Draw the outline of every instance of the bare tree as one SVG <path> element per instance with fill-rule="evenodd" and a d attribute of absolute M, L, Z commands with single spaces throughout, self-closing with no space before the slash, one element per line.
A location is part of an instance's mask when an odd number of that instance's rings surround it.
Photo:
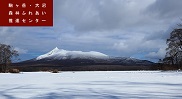
<path fill-rule="evenodd" d="M 13 48 L 12 46 L 4 44 L 0 44 L 0 60 L 1 70 L 2 72 L 6 72 L 8 70 L 9 66 L 12 62 L 15 58 L 16 59 L 19 54 L 17 53 L 19 52 L 14 49 Z"/>
<path fill-rule="evenodd" d="M 167 38 L 167 43 L 168 47 L 166 49 L 167 53 L 166 51 L 166 57 L 165 55 L 164 61 L 168 63 L 169 64 L 173 65 L 177 65 L 180 66 L 182 61 L 182 28 L 177 28 L 173 30 L 170 34 L 170 38 L 168 40 Z"/>

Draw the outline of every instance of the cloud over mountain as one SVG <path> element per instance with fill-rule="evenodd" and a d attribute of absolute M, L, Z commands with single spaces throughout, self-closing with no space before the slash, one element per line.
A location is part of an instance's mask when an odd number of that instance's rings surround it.
<path fill-rule="evenodd" d="M 123 56 L 134 57 L 143 59 L 147 58 L 153 60 L 155 55 L 155 59 L 165 57 L 161 53 L 161 49 L 164 49 L 166 46 L 166 39 L 169 35 L 170 31 L 175 27 L 182 15 L 181 10 L 182 0 L 79 0 L 75 1 L 71 0 L 54 0 L 54 27 L 0 27 L 0 42 L 3 43 L 10 44 L 16 47 L 21 49 L 28 50 L 28 53 L 22 54 L 24 59 L 29 59 L 39 55 L 48 51 L 57 46 L 60 48 L 71 50 L 76 50 L 89 51 L 94 50 L 99 52 L 103 52 L 109 55 L 114 56 Z"/>

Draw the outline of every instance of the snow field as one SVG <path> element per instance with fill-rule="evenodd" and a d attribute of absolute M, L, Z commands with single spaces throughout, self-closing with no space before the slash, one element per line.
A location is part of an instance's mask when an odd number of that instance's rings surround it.
<path fill-rule="evenodd" d="M 63 72 L 54 74 L 47 72 L 25 72 L 18 74 L 0 74 L 0 99 L 94 99 L 112 99 L 131 98 L 135 98 L 142 99 L 140 98 L 151 99 L 155 98 L 172 99 L 178 99 L 182 98 L 182 72 L 173 71 L 169 72 L 153 71 L 96 71 L 94 72 Z"/>

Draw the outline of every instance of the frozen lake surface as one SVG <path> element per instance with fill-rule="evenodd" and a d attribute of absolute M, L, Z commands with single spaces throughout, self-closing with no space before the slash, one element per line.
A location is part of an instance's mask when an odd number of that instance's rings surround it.
<path fill-rule="evenodd" d="M 182 99 L 182 72 L 177 72 L 173 71 L 169 72 L 153 71 L 121 71 L 109 72 L 111 71 L 105 72 L 98 71 L 94 72 L 64 72 L 55 74 L 47 72 L 32 72 L 17 74 L 0 74 L 0 99 L 124 99 L 128 98 L 147 99 L 152 99 L 156 98 L 165 99 Z"/>

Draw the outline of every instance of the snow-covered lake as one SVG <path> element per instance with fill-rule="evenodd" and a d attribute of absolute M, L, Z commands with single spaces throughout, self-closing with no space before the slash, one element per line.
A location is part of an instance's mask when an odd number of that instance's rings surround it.
<path fill-rule="evenodd" d="M 152 99 L 156 98 L 165 99 L 182 99 L 182 72 L 177 72 L 173 71 L 169 72 L 153 71 L 126 71 L 104 72 L 99 71 L 95 72 L 64 72 L 56 74 L 51 73 L 47 72 L 35 72 L 16 74 L 0 74 L 0 99 L 127 99 L 125 98 Z"/>

